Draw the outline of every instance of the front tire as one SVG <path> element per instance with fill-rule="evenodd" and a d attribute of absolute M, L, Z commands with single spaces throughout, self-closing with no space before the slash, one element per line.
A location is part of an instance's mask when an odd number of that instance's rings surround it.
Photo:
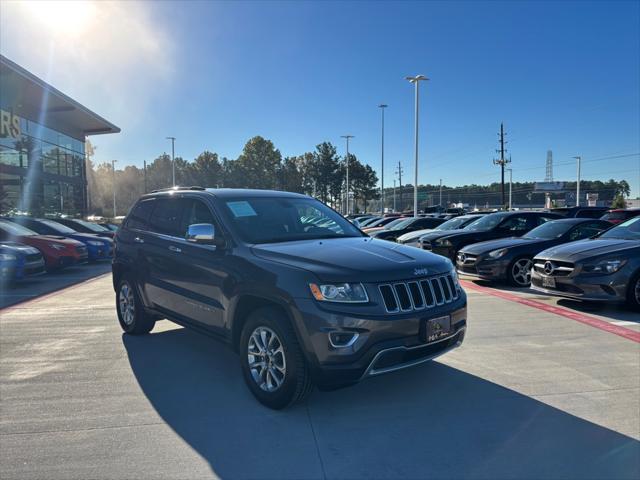
<path fill-rule="evenodd" d="M 522 257 L 516 259 L 510 263 L 507 273 L 507 279 L 511 285 L 522 288 L 528 288 L 531 284 L 531 275 L 533 267 L 533 259 L 526 257 Z"/>
<path fill-rule="evenodd" d="M 627 297 L 627 303 L 632 309 L 640 311 L 640 271 L 633 276 L 629 286 Z"/>
<path fill-rule="evenodd" d="M 135 283 L 125 276 L 118 284 L 116 295 L 116 306 L 118 318 L 121 327 L 126 333 L 136 335 L 147 334 L 152 330 L 155 324 L 155 318 L 146 312 L 138 294 Z"/>
<path fill-rule="evenodd" d="M 282 409 L 305 399 L 311 391 L 313 386 L 308 366 L 292 326 L 281 310 L 274 308 L 260 308 L 249 315 L 241 333 L 239 351 L 244 379 L 252 393 L 261 404 L 273 409 Z"/>

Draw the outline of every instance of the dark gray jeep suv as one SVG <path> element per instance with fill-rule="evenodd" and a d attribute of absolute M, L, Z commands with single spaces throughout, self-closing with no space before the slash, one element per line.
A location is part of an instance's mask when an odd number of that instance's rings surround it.
<path fill-rule="evenodd" d="M 326 390 L 352 384 L 364 378 L 422 363 L 462 344 L 466 327 L 466 296 L 459 284 L 450 260 L 410 247 L 370 238 L 323 203 L 303 195 L 275 191 L 187 188 L 157 191 L 142 197 L 134 206 L 116 235 L 113 275 L 119 324 L 128 335 L 149 333 L 158 319 L 164 318 L 225 340 L 239 353 L 246 383 L 260 402 L 272 408 L 283 408 L 307 396 L 314 384 Z M 321 224 L 305 220 L 326 218 Z"/>

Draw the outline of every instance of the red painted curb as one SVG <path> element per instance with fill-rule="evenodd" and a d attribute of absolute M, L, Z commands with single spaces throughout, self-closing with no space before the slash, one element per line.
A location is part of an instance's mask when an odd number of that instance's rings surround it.
<path fill-rule="evenodd" d="M 0 313 L 4 313 L 9 312 L 16 309 L 24 307 L 25 305 L 37 303 L 46 299 L 61 292 L 93 282 L 99 280 L 108 275 L 111 275 L 111 271 L 97 276 L 90 278 L 86 280 L 75 283 L 52 291 L 29 300 L 20 301 L 17 303 L 10 305 L 6 307 L 0 308 Z"/>
<path fill-rule="evenodd" d="M 626 338 L 640 344 L 640 333 L 633 330 L 609 323 L 609 322 L 577 312 L 560 307 L 550 305 L 537 301 L 524 298 L 507 292 L 484 287 L 468 281 L 460 280 L 463 287 L 489 294 L 501 298 L 554 314 L 559 315 L 595 328 Z"/>

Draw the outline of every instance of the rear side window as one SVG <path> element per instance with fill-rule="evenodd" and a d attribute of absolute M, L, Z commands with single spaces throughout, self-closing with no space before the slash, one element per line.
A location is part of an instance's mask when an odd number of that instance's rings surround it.
<path fill-rule="evenodd" d="M 155 201 L 155 205 L 149 221 L 149 230 L 153 232 L 177 237 L 180 236 L 180 227 L 181 215 L 184 204 L 184 200 L 177 198 L 160 198 Z"/>
<path fill-rule="evenodd" d="M 577 240 L 589 238 L 599 233 L 605 229 L 601 223 L 586 223 L 588 224 L 583 224 L 576 227 L 571 231 L 569 236 L 570 240 Z"/>
<path fill-rule="evenodd" d="M 131 229 L 146 230 L 148 227 L 148 221 L 155 202 L 154 198 L 138 202 L 131 211 L 127 220 L 126 226 Z"/>
<path fill-rule="evenodd" d="M 537 225 L 541 225 L 550 221 L 553 221 L 558 219 L 554 217 L 550 217 L 542 215 L 537 217 Z"/>
<path fill-rule="evenodd" d="M 583 218 L 591 218 L 598 219 L 603 215 L 604 211 L 595 209 L 594 210 L 588 209 L 578 211 L 576 217 Z"/>

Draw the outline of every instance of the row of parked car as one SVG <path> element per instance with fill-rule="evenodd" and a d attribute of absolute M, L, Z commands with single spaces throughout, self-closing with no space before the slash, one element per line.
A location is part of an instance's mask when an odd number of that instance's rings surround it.
<path fill-rule="evenodd" d="M 454 263 L 459 274 L 496 282 L 507 282 L 516 287 L 528 287 L 550 294 L 579 299 L 612 302 L 625 302 L 640 309 L 640 209 L 606 210 L 594 207 L 574 207 L 547 211 L 479 212 L 461 215 L 446 221 L 437 217 L 384 217 L 352 220 L 366 233 L 373 237 L 419 248 L 447 257 Z"/>
<path fill-rule="evenodd" d="M 78 219 L 62 218 L 51 219 L 17 216 L 15 217 L 0 217 L 0 278 L 3 284 L 12 283 L 30 276 L 62 269 L 72 265 L 109 259 L 113 256 L 113 239 L 117 226 L 110 224 L 98 224 Z"/>

